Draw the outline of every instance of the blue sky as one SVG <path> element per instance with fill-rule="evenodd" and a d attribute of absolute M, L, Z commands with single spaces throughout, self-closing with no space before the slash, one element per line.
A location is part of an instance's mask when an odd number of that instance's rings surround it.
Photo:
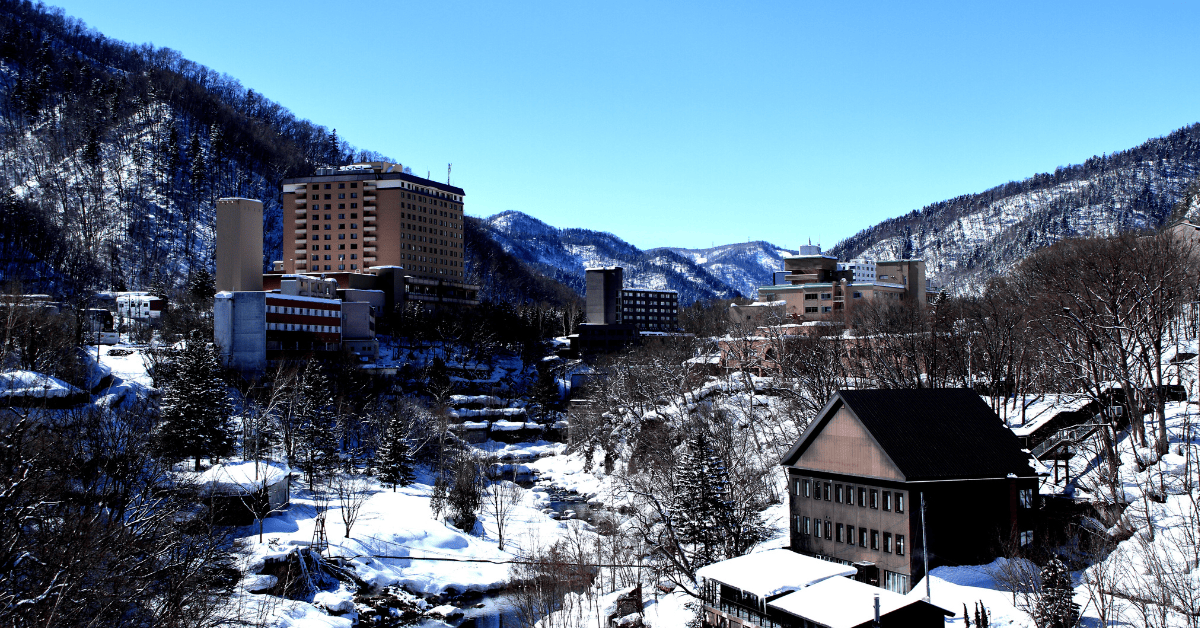
<path fill-rule="evenodd" d="M 935 202 L 1127 148 L 1200 120 L 1200 2 L 1051 3 L 557 2 L 172 2 L 132 0 L 50 0 L 111 38 L 168 47 L 229 76 L 361 147 L 376 150 L 442 182 L 453 161 L 452 183 L 465 188 L 467 213 L 481 217 L 515 208 L 557 226 L 609 231 L 642 248 L 670 246 L 701 247 L 760 238 L 792 249 L 809 239 L 827 246 L 877 222 Z"/>

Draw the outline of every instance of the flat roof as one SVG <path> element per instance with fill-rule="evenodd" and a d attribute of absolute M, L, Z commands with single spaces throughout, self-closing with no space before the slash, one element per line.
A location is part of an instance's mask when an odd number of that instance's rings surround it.
<path fill-rule="evenodd" d="M 787 549 L 773 549 L 741 556 L 702 567 L 697 572 L 697 576 L 717 581 L 765 599 L 783 592 L 797 590 L 836 576 L 850 576 L 857 573 L 858 569 L 803 555 Z"/>
<path fill-rule="evenodd" d="M 432 180 L 401 172 L 385 172 L 377 173 L 372 170 L 363 169 L 339 172 L 335 174 L 288 178 L 281 181 L 281 185 L 289 184 L 334 181 L 361 181 L 398 179 L 434 188 L 461 196 L 465 196 L 464 190 L 455 186 L 445 184 Z"/>
<path fill-rule="evenodd" d="M 874 620 L 874 597 L 878 594 L 880 602 L 880 614 L 883 615 L 912 604 L 925 602 L 919 597 L 911 594 L 907 596 L 844 577 L 835 577 L 824 580 L 809 587 L 791 592 L 768 603 L 772 607 L 798 617 L 833 628 L 852 628 Z M 954 614 L 939 608 L 947 615 Z"/>

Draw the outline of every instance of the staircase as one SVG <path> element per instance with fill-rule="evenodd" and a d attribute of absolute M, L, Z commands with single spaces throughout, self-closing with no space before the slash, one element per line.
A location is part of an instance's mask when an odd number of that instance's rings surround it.
<path fill-rule="evenodd" d="M 1033 449 L 1031 453 L 1035 459 L 1041 460 L 1045 458 L 1068 459 L 1075 456 L 1077 445 L 1105 426 L 1104 422 L 1092 422 L 1066 427 L 1056 432 Z"/>

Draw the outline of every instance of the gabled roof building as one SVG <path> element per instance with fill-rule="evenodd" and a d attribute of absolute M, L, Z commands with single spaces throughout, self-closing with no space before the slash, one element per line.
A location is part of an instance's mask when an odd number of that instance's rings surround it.
<path fill-rule="evenodd" d="M 789 476 L 792 551 L 857 568 L 855 579 L 904 594 L 925 574 L 924 552 L 927 547 L 930 568 L 944 564 L 976 564 L 994 559 L 1005 546 L 1022 546 L 1032 541 L 1038 494 L 1038 478 L 1018 440 L 979 396 L 968 389 L 921 389 L 913 390 L 844 390 L 833 396 L 782 461 Z"/>

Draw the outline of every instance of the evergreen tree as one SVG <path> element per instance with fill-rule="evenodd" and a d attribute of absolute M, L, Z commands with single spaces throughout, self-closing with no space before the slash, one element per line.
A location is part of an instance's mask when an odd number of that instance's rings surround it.
<path fill-rule="evenodd" d="M 686 450 L 679 461 L 677 478 L 678 488 L 672 523 L 682 543 L 690 547 L 694 567 L 704 566 L 722 558 L 722 548 L 729 521 L 728 479 L 723 463 L 713 450 L 704 431 L 698 431 L 686 442 Z"/>
<path fill-rule="evenodd" d="M 231 411 L 225 383 L 220 378 L 221 369 L 216 349 L 198 334 L 194 334 L 187 339 L 172 369 L 170 378 L 165 388 L 161 406 L 161 419 L 157 434 L 157 445 L 161 455 L 176 460 L 191 458 L 195 460 L 195 469 L 199 471 L 201 458 L 227 456 L 234 451 L 235 435 L 229 423 Z"/>
<path fill-rule="evenodd" d="M 1079 606 L 1072 601 L 1074 593 L 1069 572 L 1061 561 L 1056 556 L 1041 571 L 1042 590 L 1032 617 L 1039 628 L 1070 628 L 1075 625 L 1079 615 Z"/>
<path fill-rule="evenodd" d="M 310 490 L 314 487 L 316 480 L 335 466 L 337 449 L 334 438 L 332 397 L 330 383 L 316 360 L 310 360 L 306 367 L 299 384 L 300 397 L 296 414 L 299 420 L 296 443 L 301 466 L 305 473 Z"/>
<path fill-rule="evenodd" d="M 402 417 L 398 411 L 389 421 L 378 455 L 380 474 L 381 481 L 392 484 L 394 492 L 397 486 L 407 486 L 415 482 L 415 462 L 410 448 L 404 436 L 405 431 Z"/>

